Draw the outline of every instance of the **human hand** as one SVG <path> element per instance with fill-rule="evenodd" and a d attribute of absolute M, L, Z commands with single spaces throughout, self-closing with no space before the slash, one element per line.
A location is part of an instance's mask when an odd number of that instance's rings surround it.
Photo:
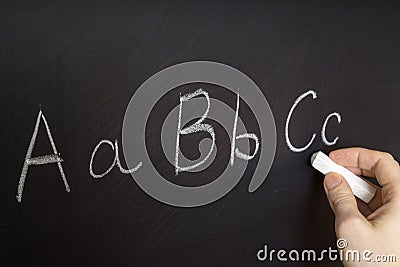
<path fill-rule="evenodd" d="M 332 151 L 328 156 L 338 164 L 344 166 L 357 175 L 372 177 L 376 178 L 382 188 L 377 189 L 376 196 L 367 204 L 355 198 L 350 187 L 344 178 L 338 174 L 334 173 L 329 173 L 325 176 L 324 183 L 324 187 L 331 207 L 335 215 L 335 230 L 338 239 L 345 239 L 348 245 L 343 249 L 342 254 L 343 265 L 347 267 L 364 266 L 400 266 L 400 168 L 398 162 L 388 153 L 360 148 L 348 148 Z M 358 250 L 360 262 L 354 261 L 351 255 L 351 250 Z"/>

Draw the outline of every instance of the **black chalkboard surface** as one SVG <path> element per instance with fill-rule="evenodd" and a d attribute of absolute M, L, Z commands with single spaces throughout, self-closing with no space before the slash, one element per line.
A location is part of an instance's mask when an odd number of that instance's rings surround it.
<path fill-rule="evenodd" d="M 326 152 L 342 147 L 361 146 L 387 151 L 399 158 L 400 70 L 400 19 L 396 7 L 378 1 L 358 3 L 347 1 L 264 1 L 250 3 L 209 1 L 105 3 L 67 3 L 62 1 L 43 4 L 32 3 L 3 3 L 0 13 L 0 106 L 1 112 L 0 257 L 0 266 L 258 266 L 341 266 L 340 262 L 324 258 L 322 262 L 265 260 L 257 260 L 257 252 L 266 245 L 271 249 L 297 250 L 312 249 L 318 252 L 336 246 L 333 215 L 326 199 L 322 184 L 323 176 L 309 166 L 310 155 L 319 150 Z M 272 111 L 276 135 L 276 146 L 266 152 L 273 160 L 260 185 L 253 193 L 248 190 L 257 167 L 265 164 L 259 153 L 249 161 L 236 186 L 221 198 L 196 207 L 183 207 L 166 204 L 145 192 L 134 178 L 139 177 L 141 169 L 132 175 L 123 173 L 141 161 L 142 153 L 130 161 L 126 156 L 137 151 L 134 145 L 145 141 L 149 158 L 156 172 L 173 184 L 195 188 L 215 182 L 230 163 L 231 139 L 220 123 L 210 118 L 203 120 L 215 130 L 217 149 L 208 168 L 197 172 L 181 172 L 177 176 L 162 147 L 161 129 L 170 111 L 180 105 L 180 97 L 201 89 L 233 110 L 225 116 L 233 122 L 236 105 L 240 104 L 238 115 L 248 131 L 261 136 L 262 127 L 251 105 L 242 98 L 245 94 L 251 95 L 250 88 L 238 88 L 239 98 L 225 87 L 199 80 L 177 86 L 160 97 L 147 115 L 139 108 L 134 115 L 145 120 L 143 136 L 124 134 L 127 113 L 131 100 L 144 82 L 157 73 L 175 65 L 196 61 L 221 63 L 242 73 L 256 85 Z M 209 132 L 201 131 L 180 137 L 181 154 L 193 161 L 205 156 L 197 149 L 201 141 L 207 150 L 211 140 Z M 18 200 L 21 174 L 38 117 L 39 124 L 31 158 L 48 162 L 34 167 L 34 161 L 28 166 L 23 191 Z M 296 147 L 304 147 L 315 133 L 316 137 L 309 147 L 300 152 L 292 152 L 285 137 L 285 128 L 289 113 L 297 98 L 308 92 L 291 113 L 288 130 L 291 144 Z M 104 173 L 115 160 L 116 140 L 119 146 L 119 156 L 110 172 L 102 177 L 94 178 L 89 169 L 91 157 L 97 146 L 92 168 L 94 174 Z M 326 140 L 340 137 L 334 145 L 324 144 L 321 129 L 328 115 L 337 111 L 342 120 L 332 116 L 326 124 Z M 249 146 L 249 153 L 256 151 L 255 141 L 236 140 Z M 57 151 L 55 155 L 43 117 L 46 121 Z M 259 151 L 266 148 L 265 140 L 271 136 L 262 136 Z M 185 125 L 193 124 L 205 110 L 197 110 L 199 114 Z M 150 99 L 154 87 L 145 92 L 143 99 Z M 176 136 L 165 143 L 176 145 Z M 139 179 L 150 181 L 155 178 L 150 175 Z M 196 98 L 206 105 L 204 95 Z M 235 157 L 235 165 L 244 161 Z M 47 159 L 36 157 L 51 154 Z M 176 130 L 177 116 L 173 120 Z"/>

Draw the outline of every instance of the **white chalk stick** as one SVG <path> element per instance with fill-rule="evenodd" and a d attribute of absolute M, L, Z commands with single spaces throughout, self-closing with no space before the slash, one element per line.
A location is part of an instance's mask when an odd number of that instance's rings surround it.
<path fill-rule="evenodd" d="M 325 175 L 330 172 L 334 172 L 339 174 L 344 177 L 350 186 L 352 190 L 354 195 L 366 203 L 369 203 L 374 196 L 376 192 L 376 187 L 363 179 L 359 177 L 344 167 L 337 164 L 333 161 L 325 154 L 320 151 L 313 154 L 311 158 L 311 163 L 313 167 Z"/>

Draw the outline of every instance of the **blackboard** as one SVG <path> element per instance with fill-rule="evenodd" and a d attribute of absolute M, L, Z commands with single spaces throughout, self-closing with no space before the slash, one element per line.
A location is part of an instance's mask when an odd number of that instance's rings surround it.
<path fill-rule="evenodd" d="M 254 266 L 266 264 L 270 266 L 340 266 L 339 261 L 303 262 L 258 261 L 256 254 L 265 244 L 271 249 L 314 249 L 318 251 L 336 246 L 333 215 L 324 194 L 321 175 L 311 168 L 309 161 L 311 154 L 319 150 L 327 152 L 340 147 L 360 146 L 387 151 L 398 157 L 399 149 L 400 50 L 399 19 L 396 7 L 380 2 L 322 1 L 198 2 L 95 2 L 87 3 L 55 1 L 48 3 L 3 3 L 0 13 L 0 106 L 1 111 L 0 252 L 0 266 L 177 266 Z M 250 162 L 237 185 L 220 199 L 198 207 L 176 207 L 155 199 L 141 189 L 130 174 L 124 174 L 116 166 L 102 178 L 93 178 L 89 170 L 91 155 L 101 140 L 119 141 L 121 167 L 127 168 L 122 146 L 123 124 L 128 105 L 140 86 L 156 73 L 178 64 L 195 61 L 214 62 L 231 67 L 243 73 L 256 84 L 269 104 L 276 127 L 276 150 L 272 166 L 259 188 L 251 194 L 248 189 L 256 167 L 261 164 L 259 153 Z M 160 146 L 160 129 L 169 111 L 180 103 L 180 96 L 201 88 L 235 110 L 236 95 L 217 85 L 198 82 L 175 88 L 160 98 L 147 119 L 145 140 L 150 157 L 158 172 L 167 176 L 169 181 L 180 185 L 196 187 L 209 183 L 218 178 L 229 163 L 230 139 L 217 123 L 207 119 L 215 127 L 217 152 L 210 167 L 198 173 L 173 175 L 175 167 L 168 162 Z M 70 192 L 66 191 L 57 163 L 30 167 L 27 174 L 21 203 L 16 198 L 19 181 L 30 141 L 40 110 L 45 117 L 60 156 Z M 291 117 L 289 130 L 290 142 L 298 147 L 306 145 L 314 132 L 317 136 L 308 149 L 301 152 L 290 151 L 285 136 L 285 127 L 289 112 L 297 97 L 311 90 L 318 96 L 314 99 L 309 94 L 298 104 Z M 193 160 L 199 157 L 198 144 L 202 138 L 210 138 L 206 131 L 182 137 L 182 153 Z M 114 152 L 108 143 L 98 149 L 93 165 L 97 173 L 105 171 L 114 160 Z M 32 156 L 53 154 L 44 124 L 41 120 Z M 240 116 L 249 132 L 260 134 L 260 128 L 250 106 L 240 100 Z M 332 117 L 327 124 L 327 138 L 332 141 L 337 135 L 337 143 L 328 147 L 321 138 L 321 127 L 330 112 L 339 112 L 341 123 Z M 255 150 L 254 142 L 250 142 L 250 150 Z"/>

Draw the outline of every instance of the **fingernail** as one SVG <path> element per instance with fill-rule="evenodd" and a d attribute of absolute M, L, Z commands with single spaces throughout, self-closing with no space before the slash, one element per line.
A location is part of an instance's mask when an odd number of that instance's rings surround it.
<path fill-rule="evenodd" d="M 342 180 L 342 179 L 339 175 L 332 173 L 327 175 L 325 179 L 325 185 L 328 190 L 330 190 L 336 187 L 341 184 Z"/>

